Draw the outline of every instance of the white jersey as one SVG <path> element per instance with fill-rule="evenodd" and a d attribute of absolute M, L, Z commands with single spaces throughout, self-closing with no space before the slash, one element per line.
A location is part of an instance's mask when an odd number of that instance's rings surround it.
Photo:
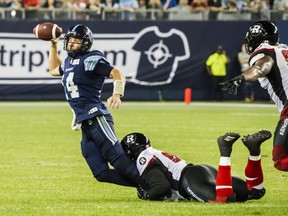
<path fill-rule="evenodd" d="M 279 112 L 281 112 L 287 100 L 288 90 L 288 47 L 286 44 L 272 45 L 266 43 L 262 43 L 255 50 L 252 54 L 249 61 L 249 65 L 251 66 L 258 60 L 262 58 L 266 55 L 269 55 L 273 59 L 275 63 L 270 73 L 265 76 L 258 79 L 262 88 L 266 89 L 271 98 L 276 105 Z"/>
<path fill-rule="evenodd" d="M 172 178 L 178 182 L 181 176 L 181 173 L 185 166 L 187 165 L 185 160 L 183 160 L 180 158 L 174 155 L 155 149 L 152 147 L 148 147 L 148 148 L 140 153 L 138 157 L 136 162 L 137 168 L 139 171 L 140 175 L 142 175 L 147 167 L 156 159 L 160 160 L 161 162 L 168 170 L 172 175 Z"/>

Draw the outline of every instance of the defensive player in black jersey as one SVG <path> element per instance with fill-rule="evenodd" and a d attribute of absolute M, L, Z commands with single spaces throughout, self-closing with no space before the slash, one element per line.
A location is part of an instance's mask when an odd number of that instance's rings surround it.
<path fill-rule="evenodd" d="M 231 177 L 231 161 L 230 157 L 233 143 L 241 136 L 236 133 L 227 133 L 217 139 L 220 152 L 220 160 L 218 170 L 208 165 L 198 165 L 188 164 L 183 160 L 177 156 L 172 154 L 155 149 L 151 146 L 149 138 L 141 133 L 132 133 L 127 135 L 122 139 L 121 144 L 127 155 L 135 162 L 140 173 L 149 186 L 148 190 L 138 187 L 138 197 L 147 200 L 166 200 L 175 201 L 185 199 L 190 199 L 202 202 L 218 202 L 222 203 L 231 202 L 243 202 L 249 200 L 262 198 L 265 194 L 265 190 L 263 186 L 263 174 L 261 164 L 261 160 L 260 147 L 263 142 L 272 136 L 270 132 L 266 130 L 262 130 L 252 135 L 243 136 L 242 141 L 249 151 L 248 162 L 245 169 L 245 175 L 246 181 L 236 177 Z"/>
<path fill-rule="evenodd" d="M 51 46 L 49 54 L 49 66 L 50 74 L 54 76 L 62 76 L 62 83 L 65 91 L 66 97 L 72 109 L 74 116 L 71 128 L 77 130 L 82 129 L 82 136 L 81 145 L 82 153 L 94 176 L 98 181 L 103 182 L 114 183 L 120 185 L 137 187 L 139 184 L 145 187 L 145 183 L 140 176 L 135 164 L 126 156 L 115 134 L 113 118 L 101 99 L 101 93 L 105 78 L 112 78 L 114 85 L 113 95 L 107 101 L 108 106 L 113 109 L 119 107 L 121 103 L 120 97 L 124 95 L 125 79 L 123 74 L 106 60 L 102 52 L 95 50 L 91 51 L 93 40 L 93 36 L 91 30 L 86 26 L 79 24 L 71 27 L 65 35 L 64 40 L 64 50 L 66 50 L 68 55 L 63 62 L 59 57 L 57 47 L 58 40 L 51 40 Z M 109 163 L 115 168 L 110 170 L 108 163 Z"/>
<path fill-rule="evenodd" d="M 269 21 L 258 21 L 251 26 L 248 31 L 245 38 L 245 44 L 247 53 L 251 55 L 249 61 L 250 68 L 249 68 L 240 75 L 228 81 L 221 84 L 223 86 L 223 90 L 235 95 L 237 94 L 237 88 L 245 82 L 252 82 L 258 80 L 262 88 L 266 89 L 271 98 L 275 103 L 280 114 L 280 118 L 276 127 L 274 134 L 273 152 L 272 154 L 275 168 L 284 171 L 288 171 L 288 103 L 287 99 L 288 93 L 288 46 L 285 44 L 279 44 L 279 40 L 278 29 L 275 24 Z"/>

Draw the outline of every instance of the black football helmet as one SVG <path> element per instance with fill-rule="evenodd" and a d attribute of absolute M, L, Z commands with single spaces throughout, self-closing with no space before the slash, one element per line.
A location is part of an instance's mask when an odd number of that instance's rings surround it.
<path fill-rule="evenodd" d="M 71 27 L 65 35 L 64 38 L 64 48 L 62 49 L 66 50 L 69 57 L 74 58 L 79 55 L 85 53 L 89 51 L 93 43 L 93 36 L 91 31 L 88 27 L 81 24 L 77 24 L 77 25 Z M 73 50 L 67 50 L 67 47 L 69 40 L 70 37 L 82 39 L 82 42 L 79 49 L 77 50 L 71 51 Z"/>
<path fill-rule="evenodd" d="M 278 30 L 275 24 L 269 21 L 259 21 L 257 22 L 256 22 L 251 26 L 246 34 L 245 39 L 245 45 L 247 53 L 250 54 L 265 40 L 269 41 L 269 44 L 274 45 L 278 43 L 279 39 Z"/>
<path fill-rule="evenodd" d="M 136 161 L 139 154 L 143 151 L 149 146 L 151 146 L 149 138 L 145 136 L 145 135 L 141 133 L 135 132 L 136 133 L 131 133 L 127 135 L 122 139 L 121 144 L 126 154 L 131 160 Z"/>

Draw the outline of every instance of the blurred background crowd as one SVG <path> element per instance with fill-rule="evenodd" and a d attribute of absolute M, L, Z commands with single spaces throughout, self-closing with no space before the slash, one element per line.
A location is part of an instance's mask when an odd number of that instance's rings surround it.
<path fill-rule="evenodd" d="M 89 20 L 93 19 L 100 20 L 256 20 L 261 19 L 284 20 L 288 19 L 288 0 L 0 0 L 0 19 L 47 19 L 70 20 Z"/>

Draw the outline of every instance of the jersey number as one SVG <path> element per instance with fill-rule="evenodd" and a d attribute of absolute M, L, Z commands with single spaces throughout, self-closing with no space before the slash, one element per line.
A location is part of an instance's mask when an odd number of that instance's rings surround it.
<path fill-rule="evenodd" d="M 287 63 L 288 61 L 288 50 L 282 50 L 282 53 L 286 61 Z"/>
<path fill-rule="evenodd" d="M 180 161 L 182 160 L 178 157 L 172 154 L 164 152 L 162 152 L 163 155 L 171 160 L 176 163 Z"/>
<path fill-rule="evenodd" d="M 69 91 L 71 98 L 78 98 L 79 96 L 78 86 L 74 84 L 73 80 L 74 76 L 74 72 L 70 73 L 69 73 L 68 77 L 66 79 L 66 84 L 67 94 Z"/>

